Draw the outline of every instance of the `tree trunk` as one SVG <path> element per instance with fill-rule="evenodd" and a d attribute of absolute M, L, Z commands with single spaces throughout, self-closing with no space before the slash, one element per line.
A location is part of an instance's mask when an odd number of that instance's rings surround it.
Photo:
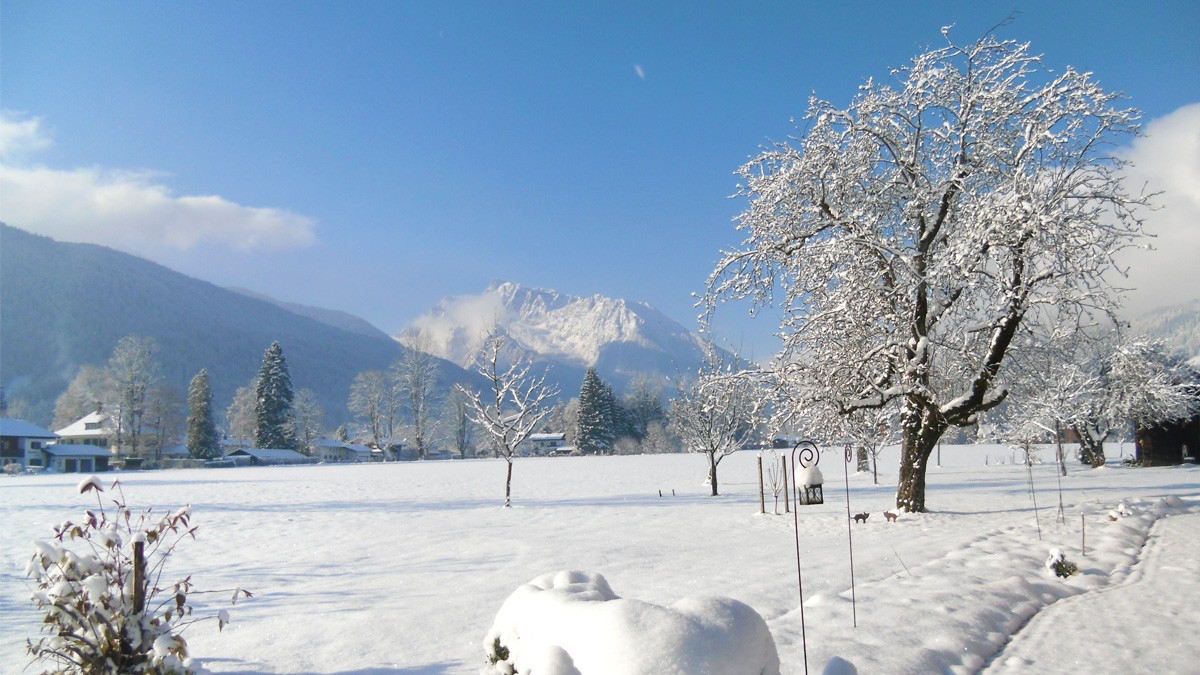
<path fill-rule="evenodd" d="M 506 508 L 511 506 L 510 496 L 511 498 L 511 481 L 513 464 L 511 458 L 506 458 L 507 462 L 506 487 L 504 507 L 505 506 Z"/>
<path fill-rule="evenodd" d="M 714 453 L 709 453 L 710 467 L 709 476 L 711 488 L 711 496 L 718 496 L 717 469 L 717 461 Z"/>
<path fill-rule="evenodd" d="M 1081 425 L 1074 427 L 1079 440 L 1082 461 L 1089 464 L 1094 467 L 1099 467 L 1105 464 L 1104 448 L 1103 447 L 1105 438 L 1096 438 L 1086 426 Z"/>
<path fill-rule="evenodd" d="M 918 403 L 910 401 L 905 404 L 904 423 L 902 438 L 900 472 L 896 503 L 896 507 L 907 512 L 925 512 L 926 472 L 929 458 L 946 428 L 946 423 L 927 408 L 919 407 Z"/>

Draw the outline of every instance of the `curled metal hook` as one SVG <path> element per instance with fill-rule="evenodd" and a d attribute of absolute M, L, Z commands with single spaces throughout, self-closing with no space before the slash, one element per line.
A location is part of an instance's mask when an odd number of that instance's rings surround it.
<path fill-rule="evenodd" d="M 800 505 L 799 492 L 796 482 L 796 475 L 797 457 L 801 467 L 806 468 L 814 466 L 820 461 L 820 449 L 812 440 L 800 440 L 794 446 L 791 454 L 792 464 L 792 480 L 793 504 Z M 800 599 L 799 605 L 802 631 L 802 642 L 805 670 L 806 675 L 808 674 L 806 632 L 804 614 L 804 605 L 802 579 L 798 516 L 799 508 L 793 509 L 795 536 L 798 587 Z"/>

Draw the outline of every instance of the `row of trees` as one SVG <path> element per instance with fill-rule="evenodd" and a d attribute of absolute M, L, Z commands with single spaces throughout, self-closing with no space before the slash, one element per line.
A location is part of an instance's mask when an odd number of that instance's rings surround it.
<path fill-rule="evenodd" d="M 186 398 L 186 414 L 179 391 L 163 383 L 156 342 L 153 338 L 131 335 L 121 338 L 105 366 L 85 365 L 56 402 L 54 427 L 62 428 L 94 412 L 99 412 L 111 422 L 114 444 L 121 454 L 138 457 L 160 458 L 162 451 L 183 438 L 193 458 L 207 459 L 220 456 L 221 433 L 216 424 L 208 372 L 202 369 L 191 381 Z M 301 390 L 302 397 L 294 394 L 281 346 L 276 341 L 266 350 L 260 372 L 249 386 L 239 390 L 227 414 L 232 432 L 244 431 L 258 447 L 300 448 L 300 439 L 310 440 L 319 430 L 319 423 L 312 419 L 321 415 L 311 391 Z"/>
<path fill-rule="evenodd" d="M 408 347 L 403 356 L 385 371 L 366 371 L 358 374 L 352 384 L 347 407 L 355 416 L 366 436 L 379 447 L 389 445 L 401 435 L 413 446 L 418 458 L 424 459 L 431 449 L 443 420 L 437 413 L 438 406 L 446 403 L 445 420 L 449 423 L 454 449 L 463 457 L 470 449 L 471 431 L 466 425 L 465 402 L 461 397 L 452 395 L 446 402 L 440 394 L 436 358 L 431 355 L 427 338 L 418 331 L 409 330 L 404 337 Z"/>

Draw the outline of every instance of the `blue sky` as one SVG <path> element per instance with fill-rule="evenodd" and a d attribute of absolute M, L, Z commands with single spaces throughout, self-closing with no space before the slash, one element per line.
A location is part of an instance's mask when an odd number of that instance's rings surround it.
<path fill-rule="evenodd" d="M 970 42 L 1015 11 L 1018 18 L 997 35 L 1031 42 L 1051 66 L 1094 71 L 1104 86 L 1127 93 L 1133 104 L 1196 146 L 1166 143 L 1191 170 L 1200 166 L 1200 108 L 1200 80 L 1200 4 L 1191 0 L 1147 3 L 1099 2 L 614 3 L 392 2 L 35 3 L 6 0 L 0 6 L 0 149 L 5 169 L 0 215 L 9 224 L 64 240 L 106 243 L 214 283 L 247 287 L 279 299 L 347 310 L 394 334 L 446 295 L 479 293 L 495 277 L 580 295 L 596 293 L 650 302 L 686 325 L 694 324 L 691 293 L 700 292 L 720 249 L 739 242 L 731 220 L 740 209 L 733 172 L 769 140 L 788 136 L 812 93 L 845 105 L 862 81 L 941 43 L 940 27 L 955 23 L 954 37 Z M 741 321 L 742 310 L 729 307 L 717 318 L 726 340 L 765 357 L 770 326 Z M 1200 200 L 1194 193 L 1166 215 L 1164 229 L 1179 228 Z"/>

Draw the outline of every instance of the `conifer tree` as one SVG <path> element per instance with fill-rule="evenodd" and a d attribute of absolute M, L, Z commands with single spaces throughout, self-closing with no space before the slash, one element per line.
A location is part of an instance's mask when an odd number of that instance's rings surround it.
<path fill-rule="evenodd" d="M 273 448 L 294 449 L 298 447 L 292 417 L 293 389 L 281 346 L 277 340 L 265 352 L 256 387 L 254 444 L 260 448 Z"/>
<path fill-rule="evenodd" d="M 589 368 L 585 376 L 580 393 L 576 443 L 579 450 L 585 453 L 602 453 L 610 451 L 616 440 L 614 425 L 614 399 L 611 389 L 599 377 L 594 368 Z"/>
<path fill-rule="evenodd" d="M 201 369 L 190 382 L 188 393 L 189 416 L 187 422 L 187 432 L 186 445 L 191 456 L 197 459 L 213 459 L 220 455 L 219 438 L 213 416 L 212 407 L 212 397 L 209 377 L 206 369 Z"/>

